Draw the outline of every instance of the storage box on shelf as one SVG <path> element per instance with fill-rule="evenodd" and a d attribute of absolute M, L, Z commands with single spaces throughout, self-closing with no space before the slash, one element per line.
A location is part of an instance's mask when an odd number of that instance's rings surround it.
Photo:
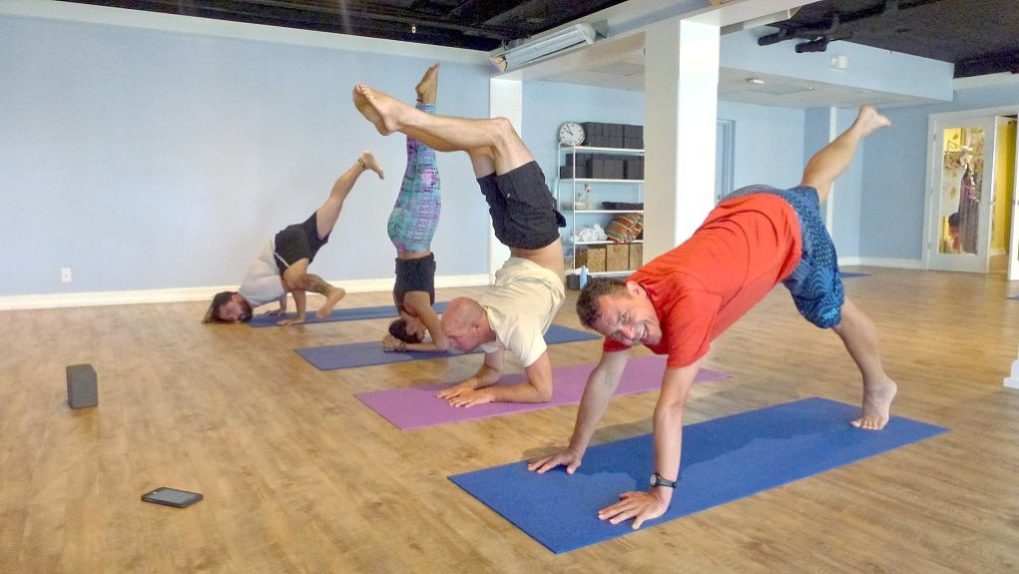
<path fill-rule="evenodd" d="M 643 254 L 642 243 L 629 243 L 629 265 L 630 269 L 636 269 L 643 265 Z"/>
<path fill-rule="evenodd" d="M 606 271 L 612 272 L 617 271 L 627 271 L 630 269 L 629 264 L 629 244 L 610 244 L 606 246 Z"/>
<path fill-rule="evenodd" d="M 607 253 L 604 246 L 579 246 L 575 248 L 575 267 L 578 268 L 586 266 L 591 273 L 606 272 L 606 257 Z"/>

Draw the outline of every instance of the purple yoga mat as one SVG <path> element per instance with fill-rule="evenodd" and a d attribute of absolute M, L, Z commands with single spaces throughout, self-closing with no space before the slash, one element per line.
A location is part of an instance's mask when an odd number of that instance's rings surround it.
<path fill-rule="evenodd" d="M 452 385 L 446 383 L 362 393 L 355 395 L 364 403 L 400 429 L 407 430 L 536 410 L 569 404 L 579 404 L 587 378 L 595 365 L 586 364 L 553 370 L 554 390 L 552 401 L 545 403 L 491 403 L 468 408 L 456 408 L 435 396 L 439 390 Z M 666 357 L 650 355 L 630 359 L 615 394 L 617 396 L 659 389 L 665 368 Z M 727 378 L 725 374 L 708 369 L 701 369 L 695 383 L 707 382 Z M 499 385 L 522 383 L 526 377 L 522 374 L 506 377 Z"/>

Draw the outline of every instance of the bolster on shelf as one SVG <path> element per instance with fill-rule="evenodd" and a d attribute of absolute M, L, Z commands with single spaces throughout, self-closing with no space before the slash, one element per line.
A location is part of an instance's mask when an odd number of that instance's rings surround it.
<path fill-rule="evenodd" d="M 610 241 L 617 243 L 628 243 L 636 240 L 642 236 L 643 230 L 643 213 L 623 213 L 615 216 L 612 220 L 606 227 L 606 234 Z"/>

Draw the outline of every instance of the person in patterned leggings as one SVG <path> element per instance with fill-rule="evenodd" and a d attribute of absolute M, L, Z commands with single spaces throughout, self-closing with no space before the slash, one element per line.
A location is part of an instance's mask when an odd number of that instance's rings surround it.
<path fill-rule="evenodd" d="M 393 298 L 400 317 L 390 324 L 388 334 L 382 339 L 382 348 L 388 351 L 445 351 L 449 346 L 447 338 L 442 333 L 439 317 L 434 310 L 434 279 L 436 264 L 431 242 L 437 227 L 441 208 L 440 179 L 434 150 L 409 134 L 406 139 L 407 151 L 407 165 L 400 191 L 388 222 L 388 234 L 397 252 Z M 435 112 L 438 82 L 438 64 L 428 69 L 416 87 L 418 109 L 430 114 Z M 430 343 L 423 340 L 426 333 L 430 336 Z"/>

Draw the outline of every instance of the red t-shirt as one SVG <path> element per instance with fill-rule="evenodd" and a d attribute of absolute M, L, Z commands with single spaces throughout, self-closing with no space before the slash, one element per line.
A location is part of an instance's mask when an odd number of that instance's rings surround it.
<path fill-rule="evenodd" d="M 692 364 L 707 353 L 711 342 L 767 295 L 770 290 L 789 275 L 799 263 L 801 254 L 801 236 L 797 216 L 791 205 L 779 196 L 768 194 L 754 194 L 727 200 L 718 205 L 688 240 L 636 270 L 627 280 L 637 282 L 647 291 L 661 325 L 662 337 L 658 344 L 647 347 L 657 354 L 668 354 L 668 367 L 676 368 Z M 622 350 L 628 347 L 607 338 L 602 348 L 609 352 Z"/>

